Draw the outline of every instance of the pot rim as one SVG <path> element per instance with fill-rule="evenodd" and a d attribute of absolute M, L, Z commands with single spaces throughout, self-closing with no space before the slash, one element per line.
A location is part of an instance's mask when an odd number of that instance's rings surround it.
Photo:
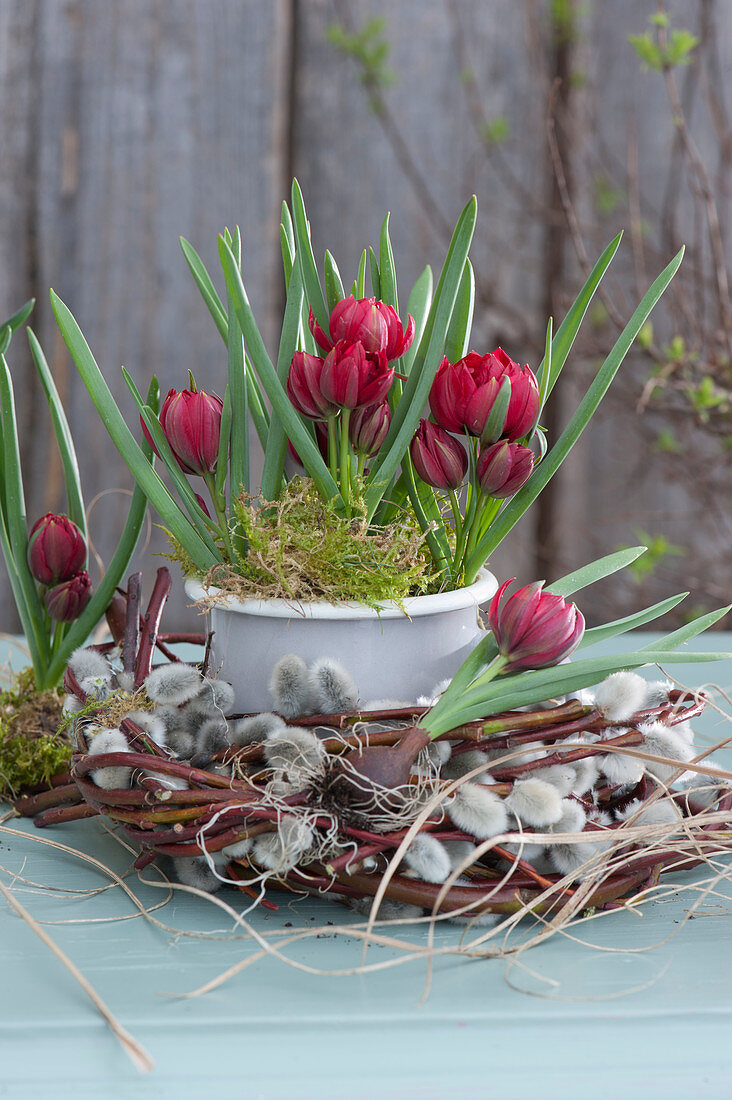
<path fill-rule="evenodd" d="M 476 580 L 472 585 L 458 589 L 434 594 L 408 597 L 398 603 L 394 601 L 385 601 L 378 610 L 359 602 L 344 602 L 336 604 L 325 601 L 298 602 L 281 599 L 255 599 L 239 600 L 231 597 L 211 610 L 244 614 L 261 617 L 287 619 L 297 616 L 308 619 L 329 620 L 359 620 L 412 618 L 478 606 L 489 599 L 498 589 L 498 580 L 488 569 L 481 569 Z M 195 601 L 205 596 L 204 588 L 196 578 L 188 578 L 185 582 L 185 592 Z M 216 594 L 221 591 L 213 587 L 209 590 Z"/>

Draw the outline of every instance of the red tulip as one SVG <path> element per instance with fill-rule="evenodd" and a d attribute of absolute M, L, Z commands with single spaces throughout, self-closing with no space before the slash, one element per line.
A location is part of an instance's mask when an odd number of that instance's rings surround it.
<path fill-rule="evenodd" d="M 354 412 L 349 423 L 349 437 L 354 449 L 358 453 L 369 456 L 374 454 L 378 451 L 387 435 L 391 421 L 391 410 L 387 400 L 380 404 L 361 407 Z"/>
<path fill-rule="evenodd" d="M 446 490 L 455 490 L 461 485 L 467 471 L 468 463 L 467 455 L 461 443 L 439 426 L 426 419 L 422 419 L 410 445 L 410 454 L 419 477 L 428 484 L 436 488 Z"/>
<path fill-rule="evenodd" d="M 213 472 L 217 465 L 223 403 L 217 395 L 202 391 L 186 389 L 180 392 L 170 389 L 160 412 L 160 423 L 175 457 L 184 472 L 200 476 Z"/>
<path fill-rule="evenodd" d="M 39 583 L 46 585 L 53 585 L 71 578 L 84 566 L 87 556 L 87 546 L 81 531 L 68 517 L 49 512 L 39 519 L 31 529 L 28 545 L 28 563 L 32 574 Z"/>
<path fill-rule="evenodd" d="M 330 337 L 325 333 L 315 320 L 312 309 L 309 314 L 309 327 L 316 341 L 323 350 L 328 351 L 340 341 L 350 344 L 361 342 L 367 354 L 376 354 L 383 351 L 388 361 L 400 358 L 413 342 L 415 328 L 414 319 L 409 316 L 406 332 L 399 316 L 395 309 L 374 297 L 359 299 L 350 296 L 339 301 L 331 312 L 329 323 Z"/>
<path fill-rule="evenodd" d="M 341 408 L 353 409 L 382 402 L 393 382 L 394 370 L 389 368 L 385 355 L 381 352 L 368 356 L 361 342 L 350 344 L 342 340 L 334 346 L 325 358 L 320 379 L 321 392 L 328 401 Z"/>
<path fill-rule="evenodd" d="M 347 344 L 361 343 L 367 353 L 377 353 L 383 351 L 387 343 L 389 335 L 387 325 L 378 308 L 375 298 L 356 299 L 352 296 L 340 300 L 331 311 L 329 325 L 331 339 L 326 335 L 315 320 L 311 308 L 309 316 L 309 326 L 317 342 L 327 352 L 336 344 L 342 341 Z"/>
<path fill-rule="evenodd" d="M 181 393 L 172 388 L 168 393 L 159 416 L 160 423 L 175 458 L 183 473 L 201 476 L 214 471 L 217 462 L 223 403 L 217 395 L 203 391 L 184 389 Z M 159 456 L 150 434 L 141 416 L 141 423 L 144 436 Z"/>
<path fill-rule="evenodd" d="M 286 387 L 288 396 L 292 404 L 302 415 L 317 421 L 322 420 L 334 414 L 337 410 L 338 406 L 324 398 L 321 388 L 321 378 L 325 359 L 297 351 L 293 357 L 289 370 Z"/>
<path fill-rule="evenodd" d="M 500 586 L 489 606 L 488 622 L 501 654 L 510 660 L 503 670 L 536 669 L 557 664 L 575 650 L 581 639 L 585 628 L 584 618 L 575 605 L 567 602 L 560 596 L 542 591 L 544 582 L 536 582 L 519 589 L 504 601 L 506 590 L 514 581 L 510 580 Z"/>
<path fill-rule="evenodd" d="M 479 437 L 483 436 L 488 418 L 498 395 L 504 377 L 508 377 L 511 383 L 511 395 L 503 426 L 495 438 L 503 436 L 511 440 L 519 439 L 533 427 L 539 412 L 539 392 L 536 378 L 528 366 L 521 367 L 509 358 L 500 347 L 495 352 L 482 356 L 473 351 L 453 365 L 444 359 L 435 376 L 429 398 L 431 411 L 438 423 L 448 431 L 463 432 Z M 495 442 L 494 437 L 485 442 Z"/>
<path fill-rule="evenodd" d="M 512 496 L 527 482 L 533 470 L 534 456 L 530 449 L 517 443 L 510 443 L 505 439 L 482 449 L 478 459 L 476 472 L 479 485 L 482 492 L 487 495 L 502 499 Z"/>
<path fill-rule="evenodd" d="M 44 596 L 46 607 L 52 619 L 61 622 L 71 622 L 79 617 L 91 598 L 91 581 L 88 573 L 84 569 L 71 578 L 48 589 Z"/>

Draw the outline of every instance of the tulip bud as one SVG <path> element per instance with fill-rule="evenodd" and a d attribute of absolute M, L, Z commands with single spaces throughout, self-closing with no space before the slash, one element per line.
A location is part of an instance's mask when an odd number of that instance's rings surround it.
<path fill-rule="evenodd" d="M 517 443 L 510 443 L 505 439 L 481 450 L 476 469 L 479 486 L 484 494 L 502 499 L 512 496 L 527 482 L 533 470 L 534 456 L 530 449 Z"/>
<path fill-rule="evenodd" d="M 367 355 L 362 342 L 350 344 L 342 340 L 334 346 L 325 358 L 320 378 L 321 391 L 325 398 L 340 408 L 352 409 L 382 403 L 393 382 L 394 370 L 390 369 L 383 353 Z"/>
<path fill-rule="evenodd" d="M 36 522 L 31 530 L 28 545 L 28 563 L 32 574 L 39 583 L 46 585 L 53 585 L 71 578 L 85 565 L 87 554 L 87 547 L 83 535 L 76 525 L 67 516 L 48 513 Z"/>
<path fill-rule="evenodd" d="M 214 471 L 217 465 L 223 403 L 217 395 L 201 391 L 186 389 L 180 392 L 170 389 L 160 412 L 160 423 L 175 458 L 184 473 L 203 476 Z M 149 443 L 153 442 L 143 422 L 143 431 Z"/>
<path fill-rule="evenodd" d="M 288 397 L 295 408 L 304 416 L 317 421 L 322 420 L 334 414 L 337 410 L 337 406 L 325 398 L 321 389 L 321 379 L 324 363 L 322 358 L 298 351 L 292 358 L 286 385 Z"/>
<path fill-rule="evenodd" d="M 391 421 L 391 412 L 389 404 L 385 401 L 377 405 L 365 406 L 356 410 L 352 416 L 349 425 L 349 437 L 354 449 L 358 453 L 369 456 L 374 454 L 378 451 L 387 435 Z"/>
<path fill-rule="evenodd" d="M 544 582 L 536 582 L 519 589 L 507 599 L 503 599 L 507 589 L 514 581 L 510 580 L 500 586 L 489 606 L 488 622 L 502 656 L 509 659 L 503 670 L 536 669 L 557 664 L 574 651 L 583 636 L 585 624 L 583 616 L 574 604 L 568 603 L 560 596 L 542 591 Z"/>
<path fill-rule="evenodd" d="M 467 471 L 468 463 L 467 455 L 461 443 L 439 426 L 426 419 L 422 419 L 410 445 L 410 453 L 415 469 L 422 480 L 436 488 L 446 490 L 455 490 L 461 485 Z"/>
<path fill-rule="evenodd" d="M 52 619 L 61 622 L 71 622 L 79 617 L 90 600 L 91 594 L 91 581 L 88 573 L 84 570 L 69 579 L 46 590 L 44 598 L 46 607 Z"/>

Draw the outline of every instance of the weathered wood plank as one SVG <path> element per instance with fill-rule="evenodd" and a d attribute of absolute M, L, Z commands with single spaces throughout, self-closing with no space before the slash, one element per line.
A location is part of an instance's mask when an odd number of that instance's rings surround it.
<path fill-rule="evenodd" d="M 404 308 L 409 287 L 428 261 L 438 275 L 453 224 L 471 193 L 479 193 L 479 224 L 472 253 L 478 287 L 473 345 L 488 351 L 501 342 L 517 358 L 535 363 L 539 342 L 537 305 L 540 289 L 535 263 L 539 234 L 513 184 L 514 175 L 530 190 L 535 182 L 525 170 L 533 158 L 541 119 L 518 63 L 523 41 L 522 5 L 505 0 L 487 5 L 477 0 L 462 0 L 456 7 L 467 56 L 461 57 L 454 18 L 445 0 L 404 0 L 397 5 L 365 0 L 345 5 L 329 0 L 314 0 L 299 7 L 297 38 L 298 58 L 294 163 L 304 191 L 318 256 L 328 246 L 338 259 L 344 280 L 352 281 L 361 249 L 370 243 L 377 247 L 381 217 L 390 209 L 390 226 Z M 374 16 L 385 16 L 392 52 L 388 63 L 399 75 L 394 87 L 385 88 L 386 120 L 371 110 L 354 61 L 341 55 L 326 38 L 328 28 L 349 15 L 358 27 Z M 468 108 L 468 76 L 483 100 L 488 118 L 505 117 L 511 133 L 518 135 L 509 153 L 484 151 Z M 528 520 L 507 550 L 496 553 L 494 565 L 499 571 L 528 569 L 533 552 Z"/>
<path fill-rule="evenodd" d="M 40 299 L 33 323 L 52 362 L 81 453 L 87 501 L 110 487 L 129 488 L 130 478 L 93 410 L 56 332 L 46 293 L 52 285 L 75 313 L 114 392 L 131 417 L 133 410 L 118 368 L 124 363 L 143 387 L 155 371 L 163 389 L 184 386 L 188 367 L 208 386 L 223 391 L 227 356 L 179 251 L 178 235 L 189 237 L 215 274 L 218 264 L 215 238 L 223 226 L 242 225 L 250 295 L 271 344 L 280 277 L 276 244 L 283 163 L 283 103 L 289 4 L 284 0 L 271 3 L 222 1 L 209 5 L 183 0 L 162 4 L 133 0 L 107 5 L 88 0 L 40 0 L 36 3 L 5 3 L 0 21 L 0 76 L 4 106 L 0 190 L 0 303 L 16 307 L 33 285 Z M 64 505 L 58 464 L 21 341 L 13 347 L 13 370 L 20 378 L 30 516 Z M 117 493 L 101 500 L 92 517 L 91 532 L 102 558 L 113 548 L 124 518 L 125 500 Z M 12 628 L 4 580 L 0 621 Z M 183 597 L 170 612 L 173 625 L 182 619 Z M 149 551 L 163 549 L 165 540 L 156 531 Z"/>
<path fill-rule="evenodd" d="M 224 224 L 243 226 L 247 287 L 272 349 L 281 294 L 277 233 L 278 209 L 292 168 L 302 182 L 318 255 L 330 246 L 349 282 L 362 246 L 377 241 L 381 215 L 388 207 L 402 295 L 427 261 L 440 266 L 449 229 L 469 193 L 477 192 L 481 209 L 473 256 L 479 288 L 473 344 L 486 349 L 501 343 L 517 358 L 536 364 L 542 344 L 548 273 L 546 258 L 546 6 L 507 0 L 349 0 L 213 0 L 119 0 L 114 6 L 87 0 L 0 0 L 0 314 L 10 312 L 32 292 L 40 297 L 34 323 L 54 367 L 82 452 L 86 499 L 111 486 L 129 487 L 129 476 L 110 446 L 55 332 L 46 294 L 52 284 L 76 314 L 114 390 L 131 416 L 118 368 L 123 362 L 143 385 L 155 370 L 163 388 L 182 385 L 188 367 L 221 390 L 226 357 L 178 250 L 179 233 L 192 240 L 212 270 L 217 270 L 216 235 Z M 661 420 L 632 411 L 649 366 L 637 356 L 628 360 L 599 417 L 560 476 L 555 571 L 565 571 L 618 544 L 635 541 L 637 527 L 690 548 L 685 558 L 668 558 L 641 593 L 631 581 L 585 595 L 590 616 L 619 613 L 681 585 L 685 572 L 710 606 L 730 587 L 728 477 L 702 433 L 691 434 L 681 457 L 652 449 Z M 640 210 L 650 223 L 662 198 L 673 128 L 660 77 L 643 72 L 626 36 L 643 30 L 655 0 L 611 0 L 580 6 L 577 60 L 584 86 L 577 94 L 576 205 L 589 252 L 597 251 L 629 218 L 624 197 L 610 213 L 597 215 L 598 176 L 623 191 L 629 133 L 637 130 Z M 63 506 L 60 471 L 25 347 L 17 339 L 11 353 L 22 419 L 30 515 Z M 385 117 L 371 110 L 355 64 L 326 40 L 330 25 L 351 18 L 357 27 L 374 15 L 385 16 L 397 83 L 384 91 Z M 569 366 L 559 416 L 566 420 L 613 328 L 598 313 Z M 493 559 L 498 573 L 532 579 L 536 552 L 533 518 L 527 517 Z M 103 498 L 92 518 L 92 530 L 103 557 L 113 547 L 124 513 L 118 494 Z M 626 317 L 636 296 L 634 265 L 626 239 L 616 301 Z M 716 147 L 709 123 L 697 106 L 691 115 L 694 137 L 716 171 Z M 717 3 L 718 52 L 724 63 L 732 45 L 732 12 Z M 648 281 L 662 265 L 669 245 L 653 232 L 645 241 Z M 676 234 L 695 244 L 697 231 L 688 202 L 680 204 Z M 695 27 L 698 4 L 676 4 L 675 23 Z M 674 309 L 656 313 L 661 338 L 673 335 Z M 582 282 L 570 248 L 563 290 Z M 0 582 L 0 625 L 10 626 L 8 586 Z M 485 141 L 485 125 L 507 123 L 506 141 Z M 694 480 L 681 486 L 681 465 L 694 465 Z M 185 620 L 181 600 L 170 618 L 174 626 Z"/>

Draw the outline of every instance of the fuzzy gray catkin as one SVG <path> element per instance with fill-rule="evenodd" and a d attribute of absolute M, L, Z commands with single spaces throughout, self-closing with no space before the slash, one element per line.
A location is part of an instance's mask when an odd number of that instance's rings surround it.
<path fill-rule="evenodd" d="M 231 743 L 239 747 L 262 742 L 270 736 L 286 728 L 285 723 L 281 716 L 270 712 L 263 713 L 240 719 L 231 725 Z"/>
<path fill-rule="evenodd" d="M 201 724 L 195 736 L 195 766 L 201 766 L 207 764 L 219 752 L 227 748 L 230 743 L 228 726 L 224 718 L 215 716 L 207 719 Z"/>
<path fill-rule="evenodd" d="M 595 706 L 609 722 L 625 722 L 645 706 L 648 695 L 647 681 L 633 671 L 617 671 L 605 679 L 595 690 Z"/>
<path fill-rule="evenodd" d="M 127 753 L 131 751 L 125 736 L 120 729 L 102 728 L 96 727 L 101 730 L 92 739 L 88 752 L 90 756 L 112 753 Z M 132 769 L 124 766 L 109 766 L 92 770 L 89 774 L 94 783 L 106 790 L 112 790 L 123 789 L 129 786 Z M 88 732 L 93 727 L 86 727 Z"/>
<path fill-rule="evenodd" d="M 218 679 L 205 678 L 197 697 L 196 702 L 201 703 L 211 709 L 224 715 L 230 714 L 234 707 L 235 695 L 233 687 L 228 682 Z"/>
<path fill-rule="evenodd" d="M 311 704 L 316 712 L 331 714 L 350 713 L 356 710 L 358 703 L 358 690 L 352 678 L 346 669 L 334 659 L 323 657 L 313 663 L 309 672 L 309 683 Z"/>
<path fill-rule="evenodd" d="M 277 661 L 273 669 L 269 686 L 274 702 L 276 711 L 287 718 L 294 718 L 314 712 L 315 708 L 313 704 L 309 674 L 306 664 L 301 658 L 295 655 L 285 655 Z"/>
<path fill-rule="evenodd" d="M 449 853 L 440 841 L 426 833 L 416 835 L 404 856 L 404 863 L 420 878 L 427 882 L 440 884 L 445 882 L 451 871 L 451 862 Z"/>
<path fill-rule="evenodd" d="M 270 734 L 264 744 L 263 749 L 265 758 L 270 767 L 287 769 L 292 764 L 311 767 L 317 767 L 324 761 L 325 751 L 319 739 L 308 730 L 298 727 L 285 727 Z"/>
<path fill-rule="evenodd" d="M 471 782 L 465 782 L 458 788 L 447 810 L 449 816 L 458 829 L 470 834 L 480 840 L 488 839 L 506 830 L 508 818 L 506 807 L 503 800 L 484 787 Z"/>
<path fill-rule="evenodd" d="M 160 666 L 152 671 L 145 681 L 145 689 L 148 696 L 152 701 L 163 704 L 181 705 L 196 697 L 201 688 L 202 680 L 200 672 L 192 666 L 182 663 L 171 663 Z"/>
<path fill-rule="evenodd" d="M 112 671 L 107 661 L 101 654 L 89 648 L 82 647 L 75 650 L 70 657 L 68 665 L 79 683 L 85 680 L 93 680 L 98 679 L 109 683 L 112 678 Z"/>
<path fill-rule="evenodd" d="M 559 793 L 553 786 L 538 779 L 517 780 L 511 793 L 506 799 L 506 805 L 520 820 L 524 826 L 541 828 L 555 823 L 561 815 L 561 799 Z"/>

